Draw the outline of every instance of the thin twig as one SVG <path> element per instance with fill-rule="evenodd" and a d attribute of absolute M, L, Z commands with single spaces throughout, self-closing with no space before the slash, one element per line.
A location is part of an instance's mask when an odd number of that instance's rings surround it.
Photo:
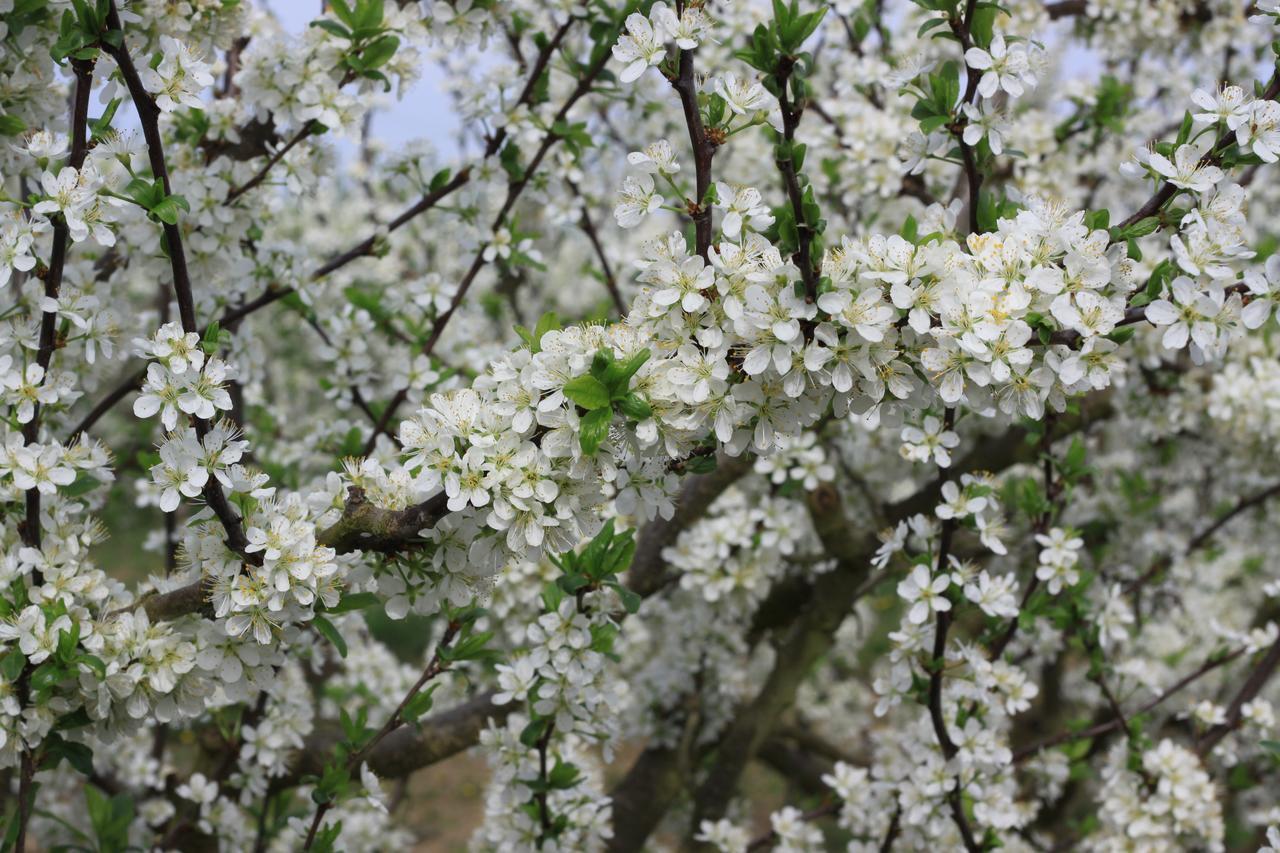
<path fill-rule="evenodd" d="M 142 129 L 153 174 L 160 182 L 165 195 L 170 196 L 172 192 L 159 126 L 160 111 L 143 84 L 126 46 L 123 27 L 113 0 L 111 0 L 107 22 L 109 28 L 121 34 L 119 47 L 104 43 L 103 49 L 115 59 L 135 107 Z M 185 257 L 182 231 L 175 223 L 164 222 L 163 227 L 173 280 L 174 291 L 184 332 L 202 334 L 196 319 L 191 281 Z M 204 498 L 225 529 L 228 547 L 250 562 L 260 562 L 261 556 L 248 554 L 246 550 L 248 543 L 240 517 L 229 501 L 217 478 L 210 477 L 203 490 Z M 194 418 L 196 435 L 203 439 L 209 429 L 209 424 L 201 418 Z"/>
<path fill-rule="evenodd" d="M 522 170 L 519 178 L 508 183 L 506 198 L 490 225 L 491 231 L 497 231 L 505 222 L 512 209 L 551 148 L 561 137 L 557 127 L 562 125 L 574 105 L 591 90 L 596 80 L 605 67 L 610 54 L 605 50 L 583 71 L 578 83 L 554 117 L 532 159 Z M 460 282 L 448 308 L 433 323 L 432 330 L 421 350 L 421 354 L 431 356 L 449 322 L 462 304 L 482 268 L 487 264 L 483 253 L 488 243 L 483 243 L 477 250 L 471 266 Z M 363 454 L 368 455 L 373 451 L 379 436 L 387 431 L 399 408 L 408 397 L 408 389 L 401 389 L 392 398 L 383 411 L 382 416 L 364 445 Z"/>
<path fill-rule="evenodd" d="M 1065 731 L 1043 739 L 1014 753 L 1012 760 L 1015 764 L 1020 763 L 1045 750 L 1066 742 L 1101 736 L 1119 728 L 1123 725 L 1123 721 L 1116 716 L 1079 731 Z M 1195 670 L 1182 678 L 1140 707 L 1133 716 L 1139 716 L 1149 712 L 1208 673 L 1240 657 L 1244 653 L 1242 648 L 1226 654 L 1212 657 Z"/>
<path fill-rule="evenodd" d="M 627 313 L 627 305 L 621 294 L 619 286 L 600 240 L 597 230 L 589 214 L 589 206 L 579 187 L 572 181 L 567 181 L 570 190 L 582 203 L 580 226 L 590 242 L 601 265 L 604 283 L 609 293 L 619 317 L 625 317 Z"/>
<path fill-rule="evenodd" d="M 76 81 L 71 110 L 72 142 L 68 166 L 78 171 L 83 166 L 88 150 L 86 135 L 89 101 L 92 85 L 93 62 L 88 60 L 73 60 L 72 64 Z M 35 756 L 31 747 L 23 747 L 20 758 L 17 824 L 15 850 L 25 850 L 27 828 L 34 809 Z M 64 272 L 70 237 L 69 227 L 64 216 L 59 215 L 54 219 L 53 238 L 49 267 L 44 276 L 44 297 L 57 300 Z M 25 519 L 20 526 L 23 544 L 36 549 L 41 548 L 40 492 L 36 487 L 25 492 Z M 57 313 L 40 306 L 41 318 L 36 363 L 46 372 L 41 381 L 45 381 L 54 350 Z M 41 410 L 37 403 L 29 421 L 23 425 L 22 435 L 25 445 L 35 444 L 39 437 Z M 30 697 L 30 680 L 34 667 L 27 661 L 19 675 L 17 689 L 20 706 L 25 706 Z M 43 573 L 34 565 L 29 576 L 32 587 L 43 583 Z"/>
<path fill-rule="evenodd" d="M 781 174 L 792 211 L 797 237 L 797 247 L 792 259 L 799 269 L 808 302 L 816 302 L 819 277 L 818 260 L 812 257 L 812 242 L 816 232 L 805 216 L 803 197 L 793 152 L 796 131 L 806 104 L 802 101 L 793 103 L 788 92 L 788 87 L 795 64 L 793 57 L 782 57 L 777 73 L 778 97 L 783 126 L 783 137 L 785 141 L 785 156 L 775 161 Z"/>
<path fill-rule="evenodd" d="M 243 184 L 230 190 L 224 200 L 223 204 L 231 204 L 246 193 L 263 183 L 274 166 L 291 150 L 302 141 L 313 133 L 313 124 L 308 122 L 271 156 L 264 166 L 251 178 Z"/>
<path fill-rule="evenodd" d="M 801 815 L 800 820 L 807 823 L 812 822 L 836 813 L 843 806 L 839 800 L 829 800 L 821 805 Z M 772 846 L 778 839 L 776 831 L 770 831 L 754 839 L 747 845 L 746 850 L 751 851 L 765 849 Z"/>
<path fill-rule="evenodd" d="M 1226 714 L 1226 721 L 1213 727 L 1200 738 L 1196 745 L 1196 752 L 1202 756 L 1210 753 L 1219 742 L 1240 725 L 1243 719 L 1243 705 L 1253 700 L 1280 666 L 1280 639 L 1277 639 L 1262 658 L 1229 704 Z"/>
<path fill-rule="evenodd" d="M 1181 191 L 1169 181 L 1165 181 L 1156 192 L 1137 210 L 1119 224 L 1118 228 L 1123 229 L 1144 219 L 1155 215 Z M 1235 143 L 1236 131 L 1226 130 L 1217 139 L 1214 144 L 1200 159 L 1200 166 L 1216 165 L 1220 163 L 1223 155 Z M 1259 100 L 1275 100 L 1280 94 L 1280 72 L 1273 75 L 1265 91 Z"/>
<path fill-rule="evenodd" d="M 441 651 L 449 647 L 458 633 L 460 626 L 457 622 L 450 622 L 427 666 L 387 720 L 374 736 L 349 756 L 345 764 L 348 775 L 359 767 L 365 756 L 385 738 L 405 724 L 403 713 L 409 704 L 431 680 L 449 668 L 450 663 L 441 657 Z M 331 799 L 319 805 L 312 821 L 302 849 L 310 850 L 326 813 L 334 805 Z"/>
<path fill-rule="evenodd" d="M 707 261 L 712 235 L 712 209 L 707 203 L 707 194 L 711 185 L 711 169 L 716 147 L 708 137 L 699 108 L 695 69 L 695 50 L 681 50 L 678 57 L 677 76 L 669 81 L 679 96 L 693 154 L 695 175 L 695 198 L 686 202 L 689 214 L 695 225 L 695 252 Z"/>
<path fill-rule="evenodd" d="M 961 151 L 968 188 L 968 231 L 975 234 L 979 232 L 979 220 L 978 216 L 982 178 L 973 148 L 963 138 L 964 128 L 968 120 L 962 110 L 958 115 L 956 127 L 953 131 L 957 139 Z M 963 19 L 952 24 L 952 31 L 960 42 L 962 51 L 966 53 L 972 45 L 971 30 L 978 0 L 967 0 Z M 975 103 L 978 84 L 981 76 L 978 70 L 970 66 L 966 59 L 966 88 L 961 102 L 961 106 Z"/>
<path fill-rule="evenodd" d="M 949 734 L 942 705 L 942 691 L 945 668 L 946 640 L 952 620 L 952 610 L 937 611 L 937 616 L 928 694 L 928 708 L 934 732 L 946 761 L 950 762 L 959 751 Z M 959 831 L 966 850 L 975 853 L 980 850 L 965 812 L 960 791 L 960 779 L 956 778 L 955 785 L 947 795 L 947 799 L 953 819 Z M 936 571 L 945 573 L 957 522 L 954 517 L 944 520 L 940 534 L 936 565 Z M 949 406 L 944 413 L 944 430 L 950 430 L 954 425 L 955 409 Z"/>

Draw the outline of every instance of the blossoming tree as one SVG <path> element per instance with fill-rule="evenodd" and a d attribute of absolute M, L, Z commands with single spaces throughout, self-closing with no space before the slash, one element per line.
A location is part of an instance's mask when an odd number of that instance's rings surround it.
<path fill-rule="evenodd" d="M 1278 0 L 551 0 L 328 0 L 300 33 L 248 0 L 0 0 L 0 396 L 0 830 L 3 849 L 401 850 L 413 843 L 414 772 L 475 749 L 491 766 L 482 822 L 467 829 L 480 850 L 1208 850 L 1280 847 L 1280 751 L 1273 702 L 1280 698 L 1280 531 L 1267 511 L 1280 495 L 1280 237 Z M 430 61 L 442 66 L 460 130 L 456 155 L 423 142 L 388 151 L 369 134 L 371 110 Z M 754 766 L 780 781 L 762 796 Z"/>

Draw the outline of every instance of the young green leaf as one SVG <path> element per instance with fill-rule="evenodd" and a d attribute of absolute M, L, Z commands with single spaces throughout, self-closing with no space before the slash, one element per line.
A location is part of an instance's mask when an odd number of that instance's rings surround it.
<path fill-rule="evenodd" d="M 594 375 L 586 374 L 569 381 L 564 387 L 564 395 L 583 408 L 589 411 L 601 409 L 609 406 L 611 396 L 608 388 L 598 379 Z"/>
<path fill-rule="evenodd" d="M 580 420 L 580 445 L 584 453 L 588 455 L 594 455 L 608 435 L 613 413 L 608 406 L 591 411 Z"/>
<path fill-rule="evenodd" d="M 335 625 L 322 615 L 316 614 L 312 623 L 318 632 L 332 644 L 342 658 L 346 658 L 348 650 L 347 644 Z"/>

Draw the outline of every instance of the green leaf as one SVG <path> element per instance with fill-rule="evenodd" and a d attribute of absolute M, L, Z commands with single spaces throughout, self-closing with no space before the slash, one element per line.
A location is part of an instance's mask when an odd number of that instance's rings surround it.
<path fill-rule="evenodd" d="M 128 794 L 119 794 L 109 799 L 93 785 L 87 785 L 85 789 L 87 809 L 97 842 L 97 849 L 102 851 L 123 850 L 128 849 L 129 828 L 134 818 L 134 802 Z"/>
<path fill-rule="evenodd" d="M 958 100 L 960 92 L 959 75 L 959 66 L 953 61 L 949 61 L 942 66 L 939 72 L 930 76 L 933 97 L 935 105 L 939 108 L 937 112 L 949 113 L 955 106 Z"/>
<path fill-rule="evenodd" d="M 1108 209 L 1101 209 L 1087 212 L 1083 218 L 1083 223 L 1090 231 L 1108 228 L 1110 215 Z"/>
<path fill-rule="evenodd" d="M 590 579 L 584 575 L 579 573 L 561 576 L 556 582 L 566 593 L 573 594 L 590 583 Z"/>
<path fill-rule="evenodd" d="M 379 602 L 379 598 L 375 593 L 364 592 L 347 594 L 332 608 L 327 608 L 325 612 L 337 614 L 360 610 L 374 605 Z"/>
<path fill-rule="evenodd" d="M 551 130 L 552 134 L 564 142 L 567 148 L 575 154 L 580 154 L 587 149 L 593 147 L 594 141 L 588 130 L 585 122 L 570 123 L 562 120 L 554 123 Z"/>
<path fill-rule="evenodd" d="M 71 656 L 74 652 L 78 643 L 80 635 L 80 622 L 73 622 L 70 630 L 61 630 L 59 633 L 55 654 L 58 659 L 65 661 L 69 660 Z"/>
<path fill-rule="evenodd" d="M 92 132 L 92 137 L 100 139 L 110 128 L 115 115 L 123 101 L 123 98 L 113 98 L 108 104 L 102 115 L 89 121 L 89 126 Z M 200 121 L 204 121 L 204 127 L 195 138 L 197 140 L 203 136 L 203 130 L 207 130 L 208 124 L 204 112 L 200 110 L 190 110 L 191 114 L 198 114 Z"/>
<path fill-rule="evenodd" d="M 822 8 L 799 17 L 793 21 L 784 40 L 784 46 L 790 50 L 798 49 L 818 27 L 829 8 L 824 5 Z"/>
<path fill-rule="evenodd" d="M 545 611 L 550 612 L 556 611 L 563 600 L 565 595 L 564 591 L 555 583 L 547 583 L 543 586 L 541 597 Z"/>
<path fill-rule="evenodd" d="M 534 331 L 535 341 L 540 345 L 543 336 L 549 332 L 555 330 L 560 330 L 562 327 L 556 313 L 550 311 L 544 313 L 539 319 Z"/>
<path fill-rule="evenodd" d="M 628 589 L 616 581 L 606 582 L 607 586 L 614 590 L 619 597 L 624 607 L 628 613 L 633 614 L 637 612 L 642 603 L 642 599 L 640 595 Z"/>
<path fill-rule="evenodd" d="M 921 24 L 917 31 L 917 38 L 922 38 L 928 32 L 936 27 L 944 25 L 948 23 L 948 19 L 940 17 L 932 17 Z"/>
<path fill-rule="evenodd" d="M 1159 298 L 1163 291 L 1164 285 L 1173 276 L 1173 268 L 1169 260 L 1163 260 L 1153 270 L 1148 280 L 1145 295 L 1152 300 Z"/>
<path fill-rule="evenodd" d="M 1134 337 L 1136 330 L 1136 326 L 1126 326 L 1117 328 L 1107 335 L 1106 337 L 1114 342 L 1121 344 L 1125 343 Z"/>
<path fill-rule="evenodd" d="M 520 161 L 519 147 L 513 142 L 508 142 L 499 153 L 499 161 L 511 182 L 515 182 L 521 180 L 525 174 Z"/>
<path fill-rule="evenodd" d="M 950 118 L 949 114 L 935 114 L 920 121 L 920 132 L 926 136 L 946 125 Z"/>
<path fill-rule="evenodd" d="M 450 647 L 442 647 L 436 652 L 442 660 L 451 661 L 475 660 L 488 658 L 494 653 L 485 647 L 493 636 L 493 632 L 487 631 L 470 635 L 460 640 Z"/>
<path fill-rule="evenodd" d="M 1155 232 L 1160 226 L 1160 218 L 1153 216 L 1141 219 L 1121 231 L 1121 239 L 1131 239 L 1143 237 Z"/>
<path fill-rule="evenodd" d="M 609 378 L 612 387 L 619 391 L 626 389 L 630 380 L 635 374 L 651 357 L 650 349 L 646 348 L 638 352 L 629 359 L 615 367 Z"/>
<path fill-rule="evenodd" d="M 522 731 L 519 737 L 521 744 L 527 747 L 532 748 L 536 747 L 539 741 L 548 728 L 551 722 L 551 718 L 536 717 L 528 723 Z"/>
<path fill-rule="evenodd" d="M 452 170 L 446 167 L 436 172 L 430 180 L 428 188 L 430 192 L 436 192 L 444 188 L 448 182 L 452 174 Z"/>
<path fill-rule="evenodd" d="M 371 70 L 378 68 L 390 61 L 396 52 L 400 43 L 398 37 L 391 35 L 385 35 L 375 41 L 362 51 L 361 58 L 364 69 Z"/>
<path fill-rule="evenodd" d="M 358 20 L 346 0 L 332 0 L 330 6 L 334 14 L 346 25 L 354 29 L 358 24 Z"/>
<path fill-rule="evenodd" d="M 12 683 L 17 681 L 26 663 L 26 658 L 17 648 L 13 648 L 3 659 L 0 659 L 0 673 L 8 682 Z"/>
<path fill-rule="evenodd" d="M 84 708 L 80 707 L 73 712 L 63 715 L 54 723 L 54 731 L 64 731 L 71 730 L 88 725 L 92 722 Z"/>
<path fill-rule="evenodd" d="M 156 185 L 146 179 L 135 177 L 125 186 L 124 193 L 145 209 L 149 209 L 162 197 L 156 194 Z"/>
<path fill-rule="evenodd" d="M 1075 436 L 1067 452 L 1062 459 L 1061 468 L 1066 475 L 1074 475 L 1083 472 L 1086 455 L 1086 446 L 1079 436 Z"/>
<path fill-rule="evenodd" d="M 993 6 L 987 6 L 976 9 L 971 20 L 970 32 L 973 43 L 978 47 L 985 50 L 992 42 L 994 31 L 994 26 L 999 10 Z"/>
<path fill-rule="evenodd" d="M 998 214 L 996 207 L 994 197 L 988 193 L 981 193 L 979 197 L 978 216 L 979 232 L 986 233 L 996 230 Z"/>
<path fill-rule="evenodd" d="M 703 474 L 712 472 L 717 468 L 718 462 L 717 458 L 713 453 L 709 453 L 702 455 L 694 456 L 689 459 L 685 466 L 685 470 L 694 474 Z"/>
<path fill-rule="evenodd" d="M 611 399 L 610 391 L 599 379 L 591 375 L 583 375 L 570 380 L 564 387 L 564 394 L 584 409 L 590 411 L 607 409 Z"/>
<path fill-rule="evenodd" d="M 318 27 L 340 38 L 350 40 L 352 36 L 351 31 L 337 22 L 329 19 L 319 19 L 311 22 L 309 26 Z"/>
<path fill-rule="evenodd" d="M 612 419 L 612 410 L 607 407 L 592 410 L 580 420 L 580 446 L 586 455 L 594 455 L 599 447 L 608 436 L 610 426 Z"/>
<path fill-rule="evenodd" d="M 179 210 L 188 210 L 189 206 L 185 199 L 180 196 L 175 195 L 163 198 L 150 209 L 151 214 L 157 219 L 164 223 L 171 225 L 177 225 Z"/>
<path fill-rule="evenodd" d="M 215 320 L 209 324 L 206 329 L 200 345 L 202 349 L 206 354 L 211 355 L 215 354 L 220 347 L 221 329 L 219 321 Z"/>
<path fill-rule="evenodd" d="M 636 421 L 644 421 L 652 416 L 652 409 L 647 402 L 636 394 L 631 393 L 624 396 L 618 403 L 619 410 L 627 417 Z"/>
<path fill-rule="evenodd" d="M 375 27 L 381 25 L 384 19 L 384 5 L 383 0 L 358 0 L 355 13 L 357 27 Z"/>
<path fill-rule="evenodd" d="M 348 650 L 347 645 L 337 628 L 324 616 L 316 614 L 312 623 L 319 633 L 332 643 L 342 658 L 346 658 Z"/>
<path fill-rule="evenodd" d="M 93 750 L 84 744 L 64 740 L 59 734 L 53 733 L 46 738 L 44 755 L 39 768 L 44 770 L 56 768 L 60 762 L 65 759 L 74 769 L 87 776 L 93 773 Z"/>
<path fill-rule="evenodd" d="M 581 777 L 580 770 L 574 765 L 558 759 L 548 776 L 549 787 L 553 789 L 566 789 L 574 787 Z"/>
<path fill-rule="evenodd" d="M 30 684 L 34 690 L 39 691 L 50 689 L 69 677 L 70 673 L 65 669 L 57 664 L 53 659 L 45 661 L 31 673 Z"/>
<path fill-rule="evenodd" d="M 433 700 L 432 695 L 441 682 L 435 682 L 415 695 L 406 705 L 401 715 L 406 720 L 410 722 L 415 721 L 432 708 Z"/>
<path fill-rule="evenodd" d="M 914 244 L 917 240 L 918 234 L 918 224 L 914 216 L 908 215 L 899 233 L 906 240 Z"/>
<path fill-rule="evenodd" d="M 1185 144 L 1189 139 L 1194 123 L 1192 115 L 1189 110 L 1184 112 L 1184 116 L 1182 120 L 1176 142 L 1177 147 Z"/>
<path fill-rule="evenodd" d="M 21 134 L 26 128 L 26 124 L 23 120 L 16 116 L 10 115 L 0 115 L 0 135 L 11 136 Z"/>
<path fill-rule="evenodd" d="M 541 349 L 541 341 L 547 332 L 561 328 L 557 315 L 553 312 L 546 312 L 540 318 L 532 333 L 522 326 L 516 325 L 515 330 L 526 343 L 533 354 L 537 354 Z"/>
<path fill-rule="evenodd" d="M 587 567 L 590 572 L 601 564 L 605 555 L 613 540 L 615 528 L 615 519 L 608 519 L 598 533 L 592 538 L 579 557 L 579 563 Z"/>
<path fill-rule="evenodd" d="M 610 367 L 615 363 L 615 357 L 611 348 L 605 347 L 600 349 L 594 354 L 590 368 L 590 374 L 608 386 L 612 386 L 610 374 Z"/>

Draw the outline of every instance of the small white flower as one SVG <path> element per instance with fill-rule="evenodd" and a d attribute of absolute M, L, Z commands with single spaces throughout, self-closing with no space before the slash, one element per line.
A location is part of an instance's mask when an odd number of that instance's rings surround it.
<path fill-rule="evenodd" d="M 614 58 L 626 65 L 619 77 L 622 83 L 628 83 L 638 79 L 648 67 L 657 65 L 665 58 L 666 49 L 662 39 L 655 31 L 648 18 L 638 13 L 632 13 L 627 18 L 625 24 L 627 33 L 620 36 L 612 51 Z"/>
<path fill-rule="evenodd" d="M 946 571 L 932 578 L 927 566 L 917 565 L 909 576 L 898 584 L 897 593 L 912 606 L 907 617 L 913 624 L 921 624 L 930 618 L 930 614 L 950 610 L 952 605 L 944 594 L 951 584 L 951 576 Z"/>
<path fill-rule="evenodd" d="M 623 228 L 635 227 L 647 216 L 662 208 L 664 201 L 663 197 L 655 191 L 653 177 L 646 173 L 635 176 L 627 176 L 619 193 L 619 201 L 614 210 L 614 216 L 619 226 Z"/>

